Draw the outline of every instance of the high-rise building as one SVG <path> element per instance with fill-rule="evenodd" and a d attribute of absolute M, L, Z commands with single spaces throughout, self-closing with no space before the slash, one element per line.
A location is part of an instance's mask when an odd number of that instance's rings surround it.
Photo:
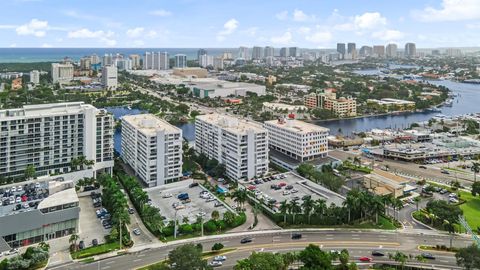
<path fill-rule="evenodd" d="M 264 49 L 264 56 L 265 58 L 269 57 L 273 57 L 275 56 L 274 51 L 274 47 L 268 46 L 267 45 Z"/>
<path fill-rule="evenodd" d="M 84 177 L 95 177 L 97 173 L 104 172 L 112 173 L 113 164 L 113 117 L 105 110 L 96 108 L 81 102 L 72 102 L 68 103 L 61 103 L 34 105 L 26 105 L 21 108 L 4 110 L 0 110 L 0 119 L 2 136 L 4 143 L 0 147 L 0 152 L 2 156 L 0 160 L 0 177 L 10 178 L 23 177 L 27 165 L 34 165 L 37 175 L 60 174 L 68 173 L 78 169 L 71 166 L 73 159 L 81 157 L 94 161 L 93 165 L 81 169 L 83 173 L 70 175 L 69 180 L 77 180 Z"/>
<path fill-rule="evenodd" d="M 102 59 L 102 66 L 111 65 L 113 64 L 113 58 L 112 54 L 105 54 Z"/>
<path fill-rule="evenodd" d="M 122 159 L 134 169 L 136 175 L 149 187 L 152 187 L 174 182 L 180 179 L 182 175 L 182 130 L 174 126 L 152 114 L 142 114 L 138 115 L 129 115 L 122 117 L 122 132 L 121 137 Z"/>
<path fill-rule="evenodd" d="M 406 43 L 405 46 L 405 57 L 409 58 L 416 57 L 416 47 L 415 43 Z"/>
<path fill-rule="evenodd" d="M 105 89 L 110 90 L 116 90 L 118 86 L 118 76 L 117 67 L 113 65 L 107 65 L 102 68 L 102 83 Z"/>
<path fill-rule="evenodd" d="M 342 60 L 345 56 L 346 52 L 346 47 L 345 43 L 337 43 L 337 51 L 341 56 Z"/>
<path fill-rule="evenodd" d="M 83 70 L 90 70 L 91 68 L 92 63 L 91 62 L 91 57 L 89 56 L 85 57 L 82 57 L 80 60 L 80 69 Z"/>
<path fill-rule="evenodd" d="M 461 50 L 457 48 L 447 48 L 445 52 L 447 56 L 454 57 L 461 57 L 463 55 Z"/>
<path fill-rule="evenodd" d="M 397 49 L 398 49 L 396 44 L 391 43 L 386 46 L 386 57 L 390 59 L 395 58 L 398 56 L 397 53 Z"/>
<path fill-rule="evenodd" d="M 238 57 L 239 58 L 243 58 L 241 59 L 249 60 L 249 51 L 248 47 L 241 46 L 240 48 L 239 46 Z"/>
<path fill-rule="evenodd" d="M 133 69 L 137 69 L 141 68 L 140 63 L 140 58 L 141 58 L 139 54 L 133 54 L 129 55 L 129 58 L 132 62 L 132 67 Z"/>
<path fill-rule="evenodd" d="M 51 66 L 52 66 L 51 70 L 52 78 L 52 82 L 55 83 L 67 83 L 73 80 L 74 68 L 72 64 L 68 64 L 52 63 Z"/>
<path fill-rule="evenodd" d="M 373 55 L 376 57 L 381 58 L 385 57 L 385 46 L 383 45 L 374 45 L 373 48 Z"/>
<path fill-rule="evenodd" d="M 280 57 L 285 58 L 289 56 L 288 53 L 288 49 L 286 47 L 282 47 L 280 50 Z"/>
<path fill-rule="evenodd" d="M 270 149 L 281 153 L 302 162 L 327 156 L 328 148 L 328 142 L 327 137 L 329 133 L 329 129 L 317 125 L 311 124 L 291 118 L 286 119 L 282 119 L 267 121 L 264 122 L 264 126 L 268 132 L 269 140 L 268 140 Z"/>
<path fill-rule="evenodd" d="M 373 52 L 373 48 L 369 46 L 362 46 L 359 51 L 359 55 L 363 57 L 372 56 Z"/>
<path fill-rule="evenodd" d="M 206 55 L 208 54 L 206 50 L 204 49 L 199 49 L 197 52 L 197 60 L 200 61 L 201 56 Z"/>
<path fill-rule="evenodd" d="M 219 70 L 225 69 L 224 68 L 224 63 L 222 58 L 220 57 L 215 57 L 213 61 L 213 65 L 214 69 Z"/>
<path fill-rule="evenodd" d="M 153 56 L 151 52 L 146 52 L 144 53 L 143 62 L 143 69 L 146 70 L 153 69 Z"/>
<path fill-rule="evenodd" d="M 184 54 L 176 54 L 175 57 L 175 61 L 174 61 L 176 69 L 177 68 L 186 68 L 187 66 L 187 56 Z"/>
<path fill-rule="evenodd" d="M 357 58 L 357 54 L 356 45 L 355 43 L 348 43 L 347 46 L 347 53 L 351 59 L 355 59 Z"/>
<path fill-rule="evenodd" d="M 40 72 L 37 70 L 32 70 L 29 75 L 30 75 L 30 83 L 32 83 L 36 85 L 37 84 L 39 84 L 40 80 Z"/>
<path fill-rule="evenodd" d="M 269 162 L 268 153 L 268 139 L 267 130 L 258 123 L 225 115 L 217 114 L 208 114 L 195 117 L 195 151 L 200 154 L 201 153 L 205 154 L 208 158 L 215 159 L 220 163 L 225 165 L 226 171 L 226 175 L 232 180 L 249 179 L 262 176 L 268 172 L 268 166 Z"/>
<path fill-rule="evenodd" d="M 129 58 L 123 58 L 119 59 L 115 59 L 115 61 L 114 66 L 118 68 L 118 70 L 122 71 L 127 70 L 132 70 L 133 68 L 132 60 Z"/>
<path fill-rule="evenodd" d="M 90 57 L 90 59 L 91 65 L 95 65 L 100 63 L 100 59 L 98 55 L 94 54 L 93 53 Z"/>
<path fill-rule="evenodd" d="M 298 47 L 289 47 L 289 53 L 288 53 L 290 57 L 298 57 L 299 55 L 299 51 Z"/>
<path fill-rule="evenodd" d="M 252 59 L 254 60 L 258 60 L 263 59 L 263 48 L 258 46 L 254 46 L 252 50 Z"/>
<path fill-rule="evenodd" d="M 207 54 L 200 56 L 199 61 L 199 66 L 204 68 L 208 67 L 212 67 L 214 63 L 214 57 L 210 55 L 205 55 Z"/>

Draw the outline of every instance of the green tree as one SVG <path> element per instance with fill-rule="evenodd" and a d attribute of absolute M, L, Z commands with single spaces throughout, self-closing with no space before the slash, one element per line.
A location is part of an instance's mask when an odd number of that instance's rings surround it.
<path fill-rule="evenodd" d="M 475 195 L 480 194 L 480 182 L 474 182 L 471 187 L 471 192 L 472 196 L 477 196 Z"/>
<path fill-rule="evenodd" d="M 333 269 L 331 255 L 328 253 L 321 250 L 319 246 L 313 244 L 309 244 L 306 248 L 299 253 L 298 258 L 305 265 L 300 269 L 305 269 L 305 270 L 309 269 L 328 270 Z"/>
<path fill-rule="evenodd" d="M 77 246 L 76 242 L 78 241 L 79 237 L 80 236 L 76 234 L 72 234 L 69 239 L 69 243 L 72 244 L 73 242 L 73 248 L 75 252 L 77 250 Z"/>
<path fill-rule="evenodd" d="M 29 180 L 34 178 L 36 175 L 36 171 L 34 166 L 32 165 L 27 165 L 26 170 L 25 168 L 24 175 L 25 179 Z"/>
<path fill-rule="evenodd" d="M 212 246 L 211 250 L 212 248 L 212 251 L 218 251 L 224 248 L 224 245 L 221 243 L 216 243 Z"/>
<path fill-rule="evenodd" d="M 465 248 L 461 248 L 457 251 L 455 255 L 457 263 L 460 266 L 467 270 L 476 269 L 480 269 L 480 250 L 476 245 L 472 244 L 472 245 Z"/>
<path fill-rule="evenodd" d="M 286 266 L 282 255 L 280 254 L 275 254 L 267 252 L 253 252 L 248 258 L 238 261 L 234 268 L 236 270 L 278 270 L 287 269 L 288 266 Z"/>
<path fill-rule="evenodd" d="M 407 261 L 408 257 L 407 255 L 401 252 L 397 251 L 393 256 L 393 260 L 399 263 L 400 263 L 402 269 L 403 269 Z"/>
<path fill-rule="evenodd" d="M 207 261 L 202 258 L 202 251 L 197 248 L 194 244 L 185 244 L 170 251 L 168 257 L 171 267 L 171 269 L 176 269 L 180 270 L 189 269 L 196 270 L 207 269 Z"/>
<path fill-rule="evenodd" d="M 212 219 L 216 221 L 217 220 L 220 218 L 220 214 L 219 211 L 215 210 L 213 211 L 212 211 L 211 215 Z"/>
<path fill-rule="evenodd" d="M 476 162 L 473 162 L 472 165 L 471 169 L 474 174 L 474 182 L 476 182 L 476 177 L 479 172 L 480 172 L 480 163 Z"/>

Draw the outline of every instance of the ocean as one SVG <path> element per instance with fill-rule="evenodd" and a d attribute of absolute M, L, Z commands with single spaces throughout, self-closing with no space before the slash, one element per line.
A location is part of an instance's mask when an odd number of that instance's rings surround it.
<path fill-rule="evenodd" d="M 0 48 L 0 63 L 18 63 L 47 62 L 55 62 L 60 61 L 64 58 L 69 57 L 75 61 L 78 61 L 81 57 L 89 55 L 96 54 L 101 57 L 105 54 L 124 54 L 122 55 L 136 54 L 143 55 L 146 51 L 155 52 L 159 51 L 163 52 L 167 52 L 172 56 L 176 54 L 183 54 L 187 55 L 187 59 L 192 60 L 197 58 L 197 52 L 199 48 Z M 224 52 L 232 52 L 235 56 L 239 49 L 233 48 L 206 48 L 208 55 L 218 55 Z"/>

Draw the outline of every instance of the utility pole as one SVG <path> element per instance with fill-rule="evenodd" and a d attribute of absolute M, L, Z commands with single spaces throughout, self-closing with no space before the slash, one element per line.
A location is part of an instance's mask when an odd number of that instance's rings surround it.
<path fill-rule="evenodd" d="M 119 241 L 120 249 L 122 249 L 122 230 L 121 219 L 119 219 L 119 226 L 120 224 L 119 233 Z"/>
<path fill-rule="evenodd" d="M 203 209 L 200 210 L 201 216 L 200 214 L 201 218 L 201 225 L 200 223 L 201 227 L 201 234 L 202 238 L 204 236 L 204 232 L 203 219 Z"/>
<path fill-rule="evenodd" d="M 174 239 L 176 239 L 177 233 L 177 210 L 178 212 L 177 208 L 175 211 L 175 215 L 174 220 L 175 218 L 174 223 Z"/>

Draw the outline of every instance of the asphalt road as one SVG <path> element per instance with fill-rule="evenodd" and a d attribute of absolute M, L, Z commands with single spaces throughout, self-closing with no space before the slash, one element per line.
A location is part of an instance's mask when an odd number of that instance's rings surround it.
<path fill-rule="evenodd" d="M 325 250 L 340 250 L 344 248 L 348 249 L 351 255 L 351 259 L 358 262 L 358 258 L 362 256 L 370 256 L 371 250 L 383 250 L 385 253 L 399 251 L 415 256 L 421 253 L 417 248 L 420 244 L 435 245 L 449 245 L 450 236 L 426 231 L 414 232 L 382 231 L 340 230 L 324 229 L 326 230 L 306 231 L 302 232 L 303 237 L 299 240 L 291 240 L 291 231 L 277 231 L 252 233 L 253 242 L 241 245 L 240 240 L 250 234 L 244 233 L 229 235 L 229 234 L 210 237 L 203 239 L 191 239 L 193 244 L 202 243 L 204 250 L 210 250 L 213 243 L 222 242 L 226 248 L 236 248 L 236 250 L 227 254 L 228 259 L 220 269 L 231 269 L 237 260 L 246 257 L 253 251 L 266 251 L 283 252 L 302 249 L 310 243 L 318 245 Z M 144 250 L 87 264 L 77 263 L 56 267 L 48 269 L 94 269 L 98 270 L 117 269 L 133 269 L 160 261 L 166 258 L 170 250 L 185 243 L 173 243 L 161 247 Z M 453 254 L 431 252 L 436 254 L 436 260 L 430 260 L 424 265 L 440 267 L 454 268 L 456 264 Z M 469 238 L 454 236 L 453 245 L 459 247 L 469 246 L 471 242 Z M 388 257 L 380 259 L 375 258 L 374 260 L 389 260 Z M 419 263 L 412 260 L 412 263 Z"/>

